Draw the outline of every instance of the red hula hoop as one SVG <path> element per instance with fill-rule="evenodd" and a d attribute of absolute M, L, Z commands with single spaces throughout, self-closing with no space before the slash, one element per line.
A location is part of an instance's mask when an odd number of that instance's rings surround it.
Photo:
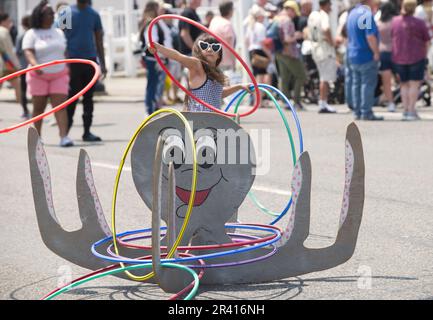
<path fill-rule="evenodd" d="M 260 94 L 257 82 L 256 82 L 255 78 L 246 62 L 241 58 L 239 54 L 224 41 L 201 24 L 197 22 L 182 16 L 176 15 L 168 14 L 159 16 L 152 20 L 149 26 L 148 31 L 149 45 L 154 49 L 154 43 L 152 37 L 152 29 L 155 24 L 160 20 L 167 19 L 174 19 L 189 23 L 194 26 L 211 35 L 234 55 L 246 70 L 253 83 L 256 97 L 256 102 L 253 108 L 247 112 L 239 115 L 240 117 L 244 117 L 249 115 L 255 112 L 258 108 L 260 104 Z M 154 55 L 159 65 L 175 84 L 191 98 L 208 108 L 220 114 L 230 117 L 235 117 L 236 114 L 224 112 L 225 111 L 220 110 L 196 97 L 178 81 L 174 77 L 169 71 L 161 60 L 156 51 Z"/>
<path fill-rule="evenodd" d="M 95 70 L 95 74 L 89 84 L 78 93 L 61 104 L 50 110 L 33 118 L 13 126 L 2 129 L 0 129 L 0 134 L 10 132 L 17 129 L 32 123 L 39 121 L 47 116 L 59 111 L 70 105 L 73 102 L 77 100 L 94 86 L 94 84 L 98 81 L 100 74 L 100 70 L 98 65 L 94 61 L 82 59 L 65 59 L 63 60 L 57 60 L 24 69 L 4 77 L 0 79 L 0 84 L 4 82 L 27 73 L 31 71 L 38 70 L 42 69 L 46 67 L 61 64 L 71 63 L 80 64 L 87 64 L 92 66 Z"/>

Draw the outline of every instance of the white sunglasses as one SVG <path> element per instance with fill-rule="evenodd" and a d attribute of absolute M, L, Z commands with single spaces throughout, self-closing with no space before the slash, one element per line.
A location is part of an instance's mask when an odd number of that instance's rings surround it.
<path fill-rule="evenodd" d="M 201 50 L 206 51 L 210 46 L 211 50 L 215 53 L 217 53 L 222 49 L 222 45 L 219 43 L 210 43 L 203 41 L 199 41 L 198 43 L 201 49 Z"/>

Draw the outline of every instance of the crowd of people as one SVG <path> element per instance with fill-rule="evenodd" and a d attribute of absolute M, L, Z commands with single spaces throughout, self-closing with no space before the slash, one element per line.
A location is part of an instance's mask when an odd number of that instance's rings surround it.
<path fill-rule="evenodd" d="M 243 24 L 245 39 L 239 39 L 232 22 L 234 6 L 233 1 L 220 1 L 219 14 L 208 14 L 205 22 L 201 21 L 196 11 L 201 4 L 200 0 L 183 1 L 184 8 L 181 15 L 203 24 L 234 48 L 240 42 L 248 48 L 249 60 L 255 77 L 258 82 L 277 86 L 291 99 L 298 110 L 304 110 L 303 102 L 319 104 L 319 113 L 337 113 L 330 103 L 346 103 L 353 113 L 356 120 L 384 120 L 373 113 L 373 105 L 384 105 L 389 112 L 395 112 L 397 103 L 401 101 L 403 109 L 403 121 L 418 120 L 419 116 L 416 110 L 416 103 L 420 95 L 420 84 L 428 80 L 428 56 L 432 26 L 432 0 L 354 0 L 350 6 L 339 11 L 336 31 L 332 26 L 330 15 L 332 8 L 331 0 L 319 0 L 319 9 L 314 11 L 312 0 L 280 1 L 256 0 Z M 194 42 L 200 35 L 200 30 L 181 22 L 176 30 L 180 36 L 172 39 L 171 44 L 178 43 L 179 51 L 189 56 Z M 227 49 L 223 48 L 222 62 L 218 66 L 230 80 L 236 66 L 235 58 Z M 164 99 L 158 95 L 153 105 L 146 103 L 148 110 L 153 111 Z M 180 70 L 177 74 L 179 81 L 183 74 Z M 168 10 L 173 6 L 160 5 Z M 265 96 L 262 105 L 268 105 Z M 148 53 L 143 59 L 151 59 Z"/>
<path fill-rule="evenodd" d="M 11 32 L 13 26 L 10 16 L 6 13 L 0 13 L 0 42 L 1 64 L 0 73 L 4 75 L 25 68 L 67 58 L 74 58 L 98 61 L 103 76 L 106 74 L 103 41 L 103 31 L 100 15 L 90 6 L 90 0 L 77 0 L 76 4 L 69 6 L 73 28 L 64 27 L 60 28 L 59 21 L 54 18 L 66 4 L 60 2 L 55 10 L 47 0 L 42 0 L 33 10 L 31 15 L 23 17 L 21 21 L 24 33 L 17 36 L 15 49 Z M 49 66 L 39 70 L 32 71 L 11 82 L 16 94 L 16 99 L 23 107 L 23 119 L 33 118 L 45 112 L 48 103 L 55 107 L 66 101 L 69 97 L 73 97 L 87 85 L 93 77 L 94 71 L 91 66 L 83 64 Z M 77 102 L 75 102 L 55 114 L 56 121 L 59 129 L 60 147 L 69 147 L 74 145 L 73 140 L 68 136 L 71 129 Z M 101 138 L 93 134 L 90 130 L 93 118 L 93 87 L 83 97 L 83 119 L 84 131 L 82 137 L 83 141 L 92 142 L 102 141 Z M 33 104 L 32 113 L 29 112 L 27 97 L 27 93 L 31 95 Z M 42 120 L 35 123 L 35 127 L 41 136 Z"/>
<path fill-rule="evenodd" d="M 220 108 L 224 97 L 242 88 L 250 90 L 248 84 L 230 83 L 237 71 L 237 63 L 233 54 L 215 39 L 204 34 L 200 29 L 182 21 L 160 20 L 152 31 L 153 42 L 160 44 L 154 48 L 149 48 L 148 29 L 151 21 L 159 15 L 169 13 L 181 6 L 181 15 L 204 25 L 233 48 L 245 45 L 254 76 L 258 82 L 278 86 L 298 110 L 303 110 L 306 99 L 318 105 L 319 113 L 337 113 L 331 102 L 335 102 L 336 91 L 345 93 L 337 96 L 337 102 L 344 103 L 352 110 L 356 120 L 384 120 L 373 112 L 373 105 L 383 104 L 389 112 L 396 112 L 396 91 L 403 107 L 403 120 L 409 121 L 421 119 L 415 109 L 422 83 L 428 81 L 430 39 L 433 34 L 432 0 L 353 0 L 352 5 L 338 13 L 338 24 L 330 18 L 332 7 L 331 0 L 319 0 L 320 9 L 313 11 L 313 0 L 292 0 L 280 1 L 256 0 L 243 24 L 244 38 L 240 39 L 232 20 L 235 8 L 233 1 L 223 0 L 219 2 L 219 12 L 208 12 L 203 22 L 196 11 L 202 4 L 202 0 L 171 1 L 151 0 L 146 2 L 139 28 L 142 48 L 142 61 L 147 73 L 147 85 L 145 95 L 145 105 L 149 115 L 162 106 L 183 102 L 187 110 L 201 111 L 209 109 L 188 99 L 182 99 L 178 94 L 177 86 L 170 85 L 170 80 L 157 64 L 154 53 L 159 51 L 171 73 L 180 81 L 184 80 L 192 92 L 214 107 Z M 0 71 L 3 75 L 26 67 L 66 58 L 90 59 L 99 63 L 103 75 L 106 74 L 103 40 L 103 29 L 100 16 L 92 7 L 90 0 L 79 0 L 69 7 L 73 28 L 61 27 L 55 19 L 64 4 L 60 2 L 54 10 L 47 0 L 42 0 L 34 9 L 31 15 L 20 19 L 24 32 L 15 38 L 12 32 L 13 25 L 8 13 L 0 13 Z M 10 81 L 23 110 L 23 118 L 28 119 L 44 112 L 48 103 L 57 106 L 80 91 L 93 77 L 91 66 L 80 64 L 50 66 Z M 73 103 L 63 111 L 55 113 L 62 147 L 72 146 L 73 142 L 69 136 L 77 103 Z M 83 96 L 83 140 L 94 142 L 102 139 L 90 132 L 93 116 L 93 88 Z M 32 96 L 33 109 L 30 114 L 26 92 Z M 41 134 L 42 122 L 38 121 L 34 126 Z M 270 102 L 263 96 L 262 108 Z"/>

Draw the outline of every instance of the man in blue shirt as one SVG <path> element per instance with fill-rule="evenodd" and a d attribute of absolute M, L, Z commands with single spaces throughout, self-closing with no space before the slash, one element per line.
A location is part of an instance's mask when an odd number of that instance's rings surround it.
<path fill-rule="evenodd" d="M 71 27 L 63 29 L 67 40 L 67 54 L 68 58 L 73 58 L 86 59 L 95 61 L 99 60 L 102 74 L 105 78 L 106 73 L 104 48 L 103 45 L 103 30 L 100 15 L 90 6 L 90 0 L 77 0 L 77 4 L 70 7 L 71 11 Z M 72 97 L 80 91 L 90 82 L 94 75 L 93 69 L 90 65 L 84 64 L 70 64 L 70 89 L 69 96 Z M 84 129 L 83 140 L 93 142 L 103 140 L 99 137 L 94 135 L 89 131 L 92 124 L 94 107 L 93 98 L 93 88 L 83 96 L 83 119 Z M 67 109 L 69 130 L 72 126 L 77 102 L 73 102 Z"/>
<path fill-rule="evenodd" d="M 378 63 L 380 58 L 379 49 L 379 33 L 370 8 L 373 0 L 363 0 L 350 11 L 347 22 L 348 47 L 347 52 L 353 79 L 352 80 L 352 96 L 355 120 L 383 120 L 383 117 L 375 116 L 372 110 L 374 103 L 374 94 L 377 83 L 378 71 Z"/>

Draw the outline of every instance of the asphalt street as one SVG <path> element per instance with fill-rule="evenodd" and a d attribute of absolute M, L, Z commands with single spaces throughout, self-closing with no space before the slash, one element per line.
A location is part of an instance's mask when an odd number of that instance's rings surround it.
<path fill-rule="evenodd" d="M 433 299 L 433 108 L 421 108 L 422 121 L 407 123 L 400 121 L 401 113 L 390 114 L 378 109 L 387 119 L 383 122 L 357 122 L 362 135 L 366 168 L 364 213 L 355 253 L 349 261 L 335 268 L 269 283 L 226 286 L 201 286 L 196 299 L 285 300 L 292 299 Z M 36 218 L 31 185 L 27 148 L 27 129 L 23 128 L 0 136 L 0 243 L 0 299 L 38 299 L 56 287 L 59 282 L 86 274 L 88 270 L 75 266 L 59 257 L 45 247 L 40 236 Z M 80 148 L 84 148 L 90 155 L 96 187 L 107 221 L 110 222 L 110 209 L 116 170 L 126 145 L 136 128 L 145 117 L 144 106 L 140 103 L 104 103 L 96 104 L 93 132 L 103 138 L 103 143 L 90 144 L 81 141 L 81 107 L 77 108 L 76 121 L 70 136 L 76 143 L 75 147 L 64 149 L 58 147 L 57 127 L 50 125 L 50 118 L 44 122 L 43 139 L 50 167 L 55 209 L 60 222 L 66 230 L 72 231 L 80 227 L 75 187 L 75 178 Z M 337 233 L 344 183 L 344 152 L 346 127 L 354 120 L 344 106 L 338 106 L 339 113 L 334 115 L 319 115 L 315 106 L 309 106 L 309 111 L 299 112 L 304 136 L 305 149 L 310 153 L 313 169 L 310 236 L 304 245 L 317 248 L 332 245 Z M 261 110 L 241 122 L 246 129 L 271 129 L 271 168 L 269 173 L 256 178 L 253 188 L 260 199 L 268 208 L 277 211 L 285 207 L 290 191 L 290 179 L 293 166 L 286 132 L 276 110 L 270 108 Z M 64 295 L 59 299 L 165 299 L 170 296 L 153 284 L 139 284 L 112 277 L 93 282 Z M 150 213 L 135 190 L 130 171 L 129 157 L 121 180 L 117 210 L 119 231 L 143 228 L 150 225 Z M 241 222 L 269 223 L 271 218 L 258 211 L 247 197 L 239 210 Z M 0 103 L 0 127 L 4 128 L 18 122 L 20 113 L 17 104 Z"/>

